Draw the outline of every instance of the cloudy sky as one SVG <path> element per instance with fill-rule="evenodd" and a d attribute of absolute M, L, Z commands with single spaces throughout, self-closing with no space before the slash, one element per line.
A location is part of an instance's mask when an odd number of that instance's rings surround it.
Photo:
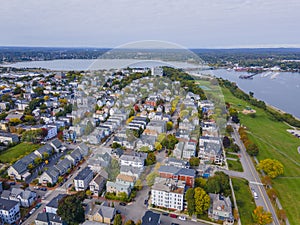
<path fill-rule="evenodd" d="M 175 0 L 41 0 L 2 0 L 0 10 L 0 46 L 54 46 L 79 47 L 83 46 L 98 47 L 115 47 L 130 42 L 145 40 L 158 40 L 171 42 L 191 48 L 248 47 L 300 47 L 300 31 L 299 27 L 300 15 L 300 0 L 294 0 Z"/>

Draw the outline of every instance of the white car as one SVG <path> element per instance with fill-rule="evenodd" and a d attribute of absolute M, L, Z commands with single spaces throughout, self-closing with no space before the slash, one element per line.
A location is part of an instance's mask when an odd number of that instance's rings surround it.
<path fill-rule="evenodd" d="M 178 219 L 181 220 L 185 221 L 186 219 L 186 217 L 184 216 L 179 216 Z"/>

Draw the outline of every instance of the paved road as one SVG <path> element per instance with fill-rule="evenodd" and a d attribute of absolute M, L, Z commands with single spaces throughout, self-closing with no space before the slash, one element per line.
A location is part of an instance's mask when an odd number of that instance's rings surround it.
<path fill-rule="evenodd" d="M 238 126 L 234 124 L 233 125 L 233 130 L 234 128 L 233 136 L 237 144 L 240 148 L 241 152 L 241 157 L 240 159 L 243 166 L 244 172 L 239 174 L 249 181 L 249 185 L 251 189 L 255 191 L 258 195 L 258 197 L 255 201 L 257 206 L 263 206 L 265 210 L 266 210 L 272 213 L 273 221 L 272 225 L 273 224 L 279 225 L 280 224 L 275 211 L 267 194 L 265 189 L 264 188 L 261 184 L 261 180 L 254 166 L 250 156 L 247 153 L 244 145 L 241 141 L 238 132 Z M 237 171 L 235 174 L 238 175 Z"/>

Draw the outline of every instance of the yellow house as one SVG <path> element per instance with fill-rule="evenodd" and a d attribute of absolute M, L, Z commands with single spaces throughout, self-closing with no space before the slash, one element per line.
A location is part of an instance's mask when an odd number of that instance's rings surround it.
<path fill-rule="evenodd" d="M 86 215 L 88 220 L 92 221 L 99 222 L 107 224 L 111 224 L 114 219 L 116 213 L 116 209 L 112 207 L 109 207 L 106 202 L 104 202 L 100 205 L 94 205 L 88 206 L 91 208 L 88 210 L 88 214 Z"/>

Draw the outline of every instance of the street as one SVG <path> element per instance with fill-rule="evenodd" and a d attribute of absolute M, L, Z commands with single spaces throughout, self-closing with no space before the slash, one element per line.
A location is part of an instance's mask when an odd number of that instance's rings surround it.
<path fill-rule="evenodd" d="M 272 225 L 273 224 L 279 225 L 280 224 L 275 211 L 271 202 L 267 194 L 265 189 L 262 184 L 259 175 L 254 166 L 250 156 L 248 154 L 244 145 L 240 139 L 240 137 L 238 131 L 238 126 L 234 124 L 232 124 L 233 129 L 234 131 L 232 135 L 235 139 L 236 143 L 240 148 L 241 156 L 240 160 L 242 164 L 244 171 L 243 173 L 230 171 L 229 176 L 231 172 L 233 177 L 234 176 L 236 175 L 243 178 L 247 179 L 249 182 L 250 189 L 255 191 L 258 195 L 258 198 L 255 198 L 255 202 L 257 206 L 263 206 L 265 210 L 266 210 L 272 213 L 273 221 Z"/>

